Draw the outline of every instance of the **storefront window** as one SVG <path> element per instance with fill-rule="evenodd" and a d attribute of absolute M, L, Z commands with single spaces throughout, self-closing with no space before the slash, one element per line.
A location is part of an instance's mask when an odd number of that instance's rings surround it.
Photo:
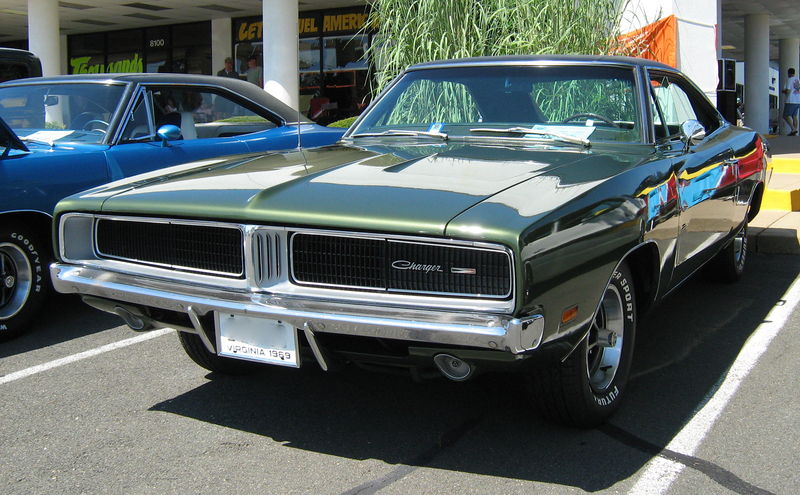
<path fill-rule="evenodd" d="M 211 26 L 209 21 L 200 23 L 186 24 L 172 27 L 173 67 L 171 72 L 175 72 L 195 74 L 211 74 Z"/>
<path fill-rule="evenodd" d="M 367 69 L 367 61 L 364 55 L 368 45 L 368 37 L 365 35 L 355 35 L 351 36 L 342 36 L 328 37 L 324 38 L 324 49 L 323 53 L 324 67 L 325 71 L 345 69 L 362 70 Z"/>
<path fill-rule="evenodd" d="M 367 16 L 365 7 L 300 12 L 298 22 L 298 33 L 300 37 L 298 48 L 299 61 L 299 105 L 301 112 L 313 120 L 323 124 L 359 114 L 369 102 L 368 82 L 369 78 L 368 62 L 365 55 L 370 42 L 370 34 L 363 34 Z M 270 28 L 269 21 L 263 22 L 261 17 L 248 17 L 233 20 L 234 48 L 236 70 L 244 76 L 249 56 L 255 55 L 260 63 L 262 59 L 263 32 Z"/>
<path fill-rule="evenodd" d="M 69 73 L 156 72 L 169 72 L 211 74 L 211 26 L 210 21 L 179 25 L 70 36 L 68 43 L 70 64 Z"/>
<path fill-rule="evenodd" d="M 146 72 L 152 73 L 165 72 L 171 72 L 171 68 L 169 48 L 171 46 L 169 26 L 149 28 L 145 29 L 145 38 Z"/>

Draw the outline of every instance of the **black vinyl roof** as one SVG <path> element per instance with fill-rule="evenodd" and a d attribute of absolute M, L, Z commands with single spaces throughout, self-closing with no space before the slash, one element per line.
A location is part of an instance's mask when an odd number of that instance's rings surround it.
<path fill-rule="evenodd" d="M 546 55 L 516 55 L 475 57 L 447 60 L 432 61 L 413 65 L 408 70 L 450 66 L 489 65 L 503 65 L 554 64 L 573 63 L 580 64 L 603 63 L 610 63 L 622 65 L 654 67 L 675 70 L 675 68 L 657 61 L 632 57 L 595 55 Z"/>
<path fill-rule="evenodd" d="M 21 79 L 0 83 L 0 88 L 7 86 L 17 86 L 33 84 L 51 84 L 85 82 L 137 84 L 177 84 L 214 86 L 223 88 L 238 94 L 270 110 L 286 122 L 298 122 L 298 112 L 259 87 L 246 81 L 233 78 L 203 75 L 174 73 L 101 73 L 99 74 L 85 74 L 67 75 Z M 310 122 L 300 113 L 300 122 Z"/>

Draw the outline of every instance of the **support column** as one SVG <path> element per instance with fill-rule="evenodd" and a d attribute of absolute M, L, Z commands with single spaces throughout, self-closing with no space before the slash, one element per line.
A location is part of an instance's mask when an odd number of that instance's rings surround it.
<path fill-rule="evenodd" d="M 61 48 L 59 28 L 60 21 L 58 0 L 28 0 L 28 32 L 29 50 L 39 57 L 42 64 L 43 76 L 53 76 L 61 74 Z"/>
<path fill-rule="evenodd" d="M 212 57 L 212 76 L 224 68 L 224 60 L 228 57 L 232 57 L 232 22 L 231 18 L 211 19 L 211 35 Z"/>
<path fill-rule="evenodd" d="M 783 104 L 785 104 L 786 96 L 783 92 L 787 78 L 787 70 L 794 67 L 796 74 L 800 73 L 800 38 L 789 38 L 787 39 L 781 39 L 779 43 L 780 71 L 779 83 L 780 101 L 781 102 L 779 115 L 780 117 L 780 134 L 785 134 L 789 132 L 790 128 L 785 122 L 782 117 L 783 113 Z"/>
<path fill-rule="evenodd" d="M 750 14 L 745 16 L 745 125 L 762 134 L 768 134 L 769 128 L 769 14 Z"/>
<path fill-rule="evenodd" d="M 264 89 L 274 96 L 293 108 L 298 108 L 299 102 L 299 78 L 298 45 L 299 41 L 298 20 L 299 13 L 298 0 L 263 0 L 263 59 Z"/>

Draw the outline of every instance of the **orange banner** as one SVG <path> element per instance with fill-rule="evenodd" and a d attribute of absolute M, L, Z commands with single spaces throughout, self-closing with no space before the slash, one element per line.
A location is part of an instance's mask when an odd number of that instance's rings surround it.
<path fill-rule="evenodd" d="M 618 39 L 622 45 L 622 50 L 627 54 L 664 63 L 673 67 L 677 67 L 677 18 L 673 15 L 647 25 L 640 29 L 621 35 Z"/>

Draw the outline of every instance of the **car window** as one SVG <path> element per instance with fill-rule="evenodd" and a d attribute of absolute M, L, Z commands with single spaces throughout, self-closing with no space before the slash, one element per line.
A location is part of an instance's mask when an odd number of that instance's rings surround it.
<path fill-rule="evenodd" d="M 83 83 L 73 83 L 67 84 L 49 83 L 8 86 L 0 88 L 0 115 L 21 138 L 34 141 L 84 143 L 99 143 L 104 141 L 108 128 L 123 95 L 125 86 L 113 84 Z"/>
<path fill-rule="evenodd" d="M 412 81 L 406 91 L 401 95 L 392 111 L 384 116 L 382 125 L 407 124 L 424 124 L 434 122 L 463 123 L 480 122 L 481 118 L 476 102 L 469 90 L 464 84 L 450 81 L 438 81 L 427 79 Z M 458 105 L 446 104 L 451 100 L 459 101 Z"/>
<path fill-rule="evenodd" d="M 719 127 L 719 121 L 700 99 L 678 78 L 665 75 L 651 74 L 650 79 L 651 91 L 651 101 L 655 134 L 657 138 L 672 137 L 680 135 L 680 125 L 687 120 L 697 120 L 705 127 L 707 134 Z"/>
<path fill-rule="evenodd" d="M 151 124 L 148 119 L 147 105 L 145 103 L 145 99 L 151 95 L 142 92 L 138 97 L 133 111 L 131 112 L 123 130 L 121 141 L 126 142 L 135 141 L 139 142 L 155 139 L 155 131 L 151 128 Z"/>
<path fill-rule="evenodd" d="M 379 134 L 419 132 L 435 130 L 452 138 L 465 137 L 469 139 L 487 140 L 500 138 L 541 139 L 549 133 L 594 141 L 641 142 L 642 137 L 637 94 L 633 69 L 626 68 L 580 64 L 573 66 L 460 66 L 414 70 L 405 73 L 381 98 L 370 111 L 348 135 L 355 137 Z M 530 129 L 535 132 L 526 134 L 520 130 Z"/>
<path fill-rule="evenodd" d="M 156 129 L 163 125 L 170 124 L 175 125 L 181 129 L 182 139 L 187 140 L 236 136 L 271 129 L 277 125 L 264 115 L 226 95 L 205 88 L 171 87 L 152 87 L 150 91 L 153 103 L 154 118 Z"/>
<path fill-rule="evenodd" d="M 625 125 L 632 128 L 637 118 L 635 100 L 632 89 L 626 81 L 618 79 L 588 79 L 577 79 L 557 80 L 534 83 L 531 91 L 534 102 L 547 122 L 592 122 L 602 123 L 601 117 L 605 117 L 619 125 Z"/>

